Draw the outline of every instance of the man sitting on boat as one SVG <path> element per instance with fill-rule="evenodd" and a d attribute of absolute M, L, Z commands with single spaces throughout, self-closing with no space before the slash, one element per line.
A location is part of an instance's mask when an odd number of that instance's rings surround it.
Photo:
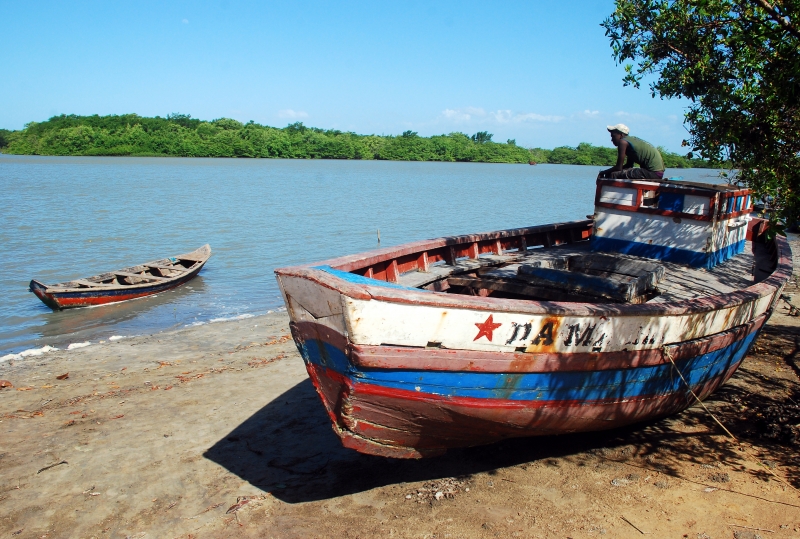
<path fill-rule="evenodd" d="M 628 127 L 622 123 L 612 126 L 607 126 L 612 142 L 618 149 L 618 155 L 617 162 L 614 167 L 599 172 L 598 178 L 627 179 L 662 179 L 665 169 L 662 157 L 658 149 L 649 143 L 637 137 L 630 136 Z M 639 168 L 634 168 L 634 164 L 639 164 Z"/>

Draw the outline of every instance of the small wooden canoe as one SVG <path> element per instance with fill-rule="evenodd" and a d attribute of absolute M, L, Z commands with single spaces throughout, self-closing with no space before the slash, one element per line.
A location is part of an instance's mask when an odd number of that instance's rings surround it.
<path fill-rule="evenodd" d="M 36 280 L 30 282 L 30 289 L 41 301 L 54 310 L 90 306 L 122 301 L 155 294 L 181 285 L 195 277 L 211 255 L 211 247 L 207 244 L 195 251 L 85 278 L 49 285 L 44 284 Z"/>

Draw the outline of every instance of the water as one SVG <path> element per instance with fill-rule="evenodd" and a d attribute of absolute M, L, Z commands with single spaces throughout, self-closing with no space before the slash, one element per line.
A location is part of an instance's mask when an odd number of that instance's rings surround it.
<path fill-rule="evenodd" d="M 599 167 L 559 165 L 528 165 L 359 161 L 263 160 L 221 159 L 34 157 L 0 155 L 0 295 L 4 300 L 0 315 L 0 356 L 42 346 L 64 347 L 68 344 L 163 331 L 189 325 L 256 315 L 283 307 L 273 268 L 374 249 L 379 228 L 382 247 L 421 239 L 581 219 L 593 212 L 594 182 Z M 208 242 L 214 253 L 199 277 L 182 287 L 156 296 L 99 307 L 53 312 L 26 289 L 32 277 L 46 283 L 61 282 L 193 250 Z M 715 181 L 715 171 L 704 170 L 671 171 L 689 181 Z"/>

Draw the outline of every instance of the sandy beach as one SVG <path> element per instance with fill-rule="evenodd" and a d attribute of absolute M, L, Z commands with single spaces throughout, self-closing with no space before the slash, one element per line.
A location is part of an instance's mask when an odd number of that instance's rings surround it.
<path fill-rule="evenodd" d="M 733 443 L 699 405 L 675 417 L 611 432 L 505 441 L 496 445 L 453 451 L 440 458 L 409 462 L 365 456 L 340 447 L 288 332 L 288 315 L 281 313 L 56 351 L 0 364 L 0 378 L 14 385 L 0 390 L 0 536 L 21 538 L 92 537 L 354 537 L 519 537 L 564 538 L 641 536 L 707 538 L 800 537 L 800 470 L 795 443 L 786 442 L 759 423 L 779 405 L 778 415 L 796 413 L 800 395 L 796 354 L 800 325 L 784 302 L 733 380 L 705 403 L 739 440 Z"/>

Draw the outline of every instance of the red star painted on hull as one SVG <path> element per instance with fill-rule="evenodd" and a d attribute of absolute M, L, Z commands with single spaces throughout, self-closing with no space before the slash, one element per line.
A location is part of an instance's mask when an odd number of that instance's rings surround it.
<path fill-rule="evenodd" d="M 493 337 L 493 331 L 502 325 L 502 323 L 493 323 L 493 315 L 489 315 L 486 321 L 482 323 L 475 323 L 479 330 L 478 335 L 472 340 L 476 341 L 480 338 L 484 336 L 491 342 Z"/>

